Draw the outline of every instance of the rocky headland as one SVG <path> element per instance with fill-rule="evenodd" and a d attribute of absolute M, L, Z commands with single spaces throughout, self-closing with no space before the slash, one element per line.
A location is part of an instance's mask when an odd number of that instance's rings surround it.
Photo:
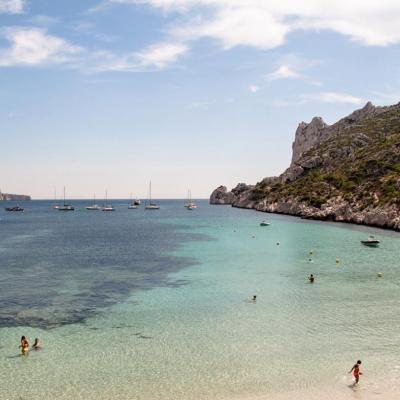
<path fill-rule="evenodd" d="M 26 201 L 31 200 L 31 197 L 28 195 L 19 195 L 15 194 L 1 193 L 0 191 L 0 201 Z"/>
<path fill-rule="evenodd" d="M 223 185 L 215 190 L 210 198 L 210 204 L 230 204 L 235 207 L 249 208 L 267 212 L 287 214 L 310 219 L 327 220 L 369 225 L 400 230 L 400 104 L 384 107 L 375 107 L 369 102 L 363 108 L 356 111 L 332 125 L 328 125 L 319 117 L 314 117 L 310 123 L 301 122 L 296 130 L 291 163 L 289 167 L 280 176 L 265 178 L 252 187 L 242 183 L 229 192 Z"/>

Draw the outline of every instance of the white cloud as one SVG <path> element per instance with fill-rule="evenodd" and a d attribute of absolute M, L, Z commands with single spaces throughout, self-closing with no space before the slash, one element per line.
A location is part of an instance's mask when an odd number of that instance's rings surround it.
<path fill-rule="evenodd" d="M 291 66 L 287 65 L 281 65 L 277 70 L 266 75 L 266 78 L 271 81 L 282 79 L 297 79 L 302 77 L 302 75 L 294 70 Z"/>
<path fill-rule="evenodd" d="M 154 67 L 157 69 L 163 69 L 170 64 L 174 62 L 181 56 L 188 52 L 189 48 L 188 46 L 181 43 L 160 43 L 151 46 L 135 54 L 140 66 L 145 67 Z"/>
<path fill-rule="evenodd" d="M 288 33 L 300 30 L 327 30 L 337 32 L 365 45 L 386 46 L 400 42 L 400 30 L 397 25 L 400 18 L 400 2 L 396 0 L 337 0 L 333 1 L 313 0 L 282 0 L 278 1 L 256 0 L 108 0 L 109 4 L 124 4 L 147 5 L 161 9 L 165 12 L 177 12 L 183 14 L 183 22 L 171 29 L 170 34 L 182 41 L 193 40 L 208 37 L 218 40 L 225 49 L 241 45 L 264 49 L 274 48 L 284 43 Z M 198 17 L 193 20 L 193 14 Z"/>
<path fill-rule="evenodd" d="M 25 4 L 25 0 L 0 0 L 0 13 L 18 14 L 23 12 Z"/>
<path fill-rule="evenodd" d="M 250 85 L 248 88 L 248 89 L 251 93 L 255 93 L 254 94 L 258 92 L 260 88 L 256 85 Z"/>
<path fill-rule="evenodd" d="M 302 94 L 301 98 L 306 101 L 315 101 L 327 103 L 340 103 L 353 104 L 357 105 L 365 103 L 364 99 L 347 94 L 334 92 L 324 92 L 320 93 L 307 94 L 303 95 Z"/>
<path fill-rule="evenodd" d="M 60 37 L 49 35 L 44 29 L 32 28 L 7 28 L 0 32 L 0 35 L 4 37 L 9 43 L 8 47 L 0 48 L 0 66 L 19 66 L 28 65 L 32 66 L 37 65 L 53 63 L 64 63 L 72 61 L 75 55 L 82 51 L 82 48 L 72 45 L 68 42 Z"/>
<path fill-rule="evenodd" d="M 95 72 L 105 72 L 109 71 L 122 72 L 137 72 L 151 70 L 163 70 L 172 64 L 177 61 L 177 59 L 185 54 L 189 51 L 189 47 L 186 44 L 176 43 L 163 42 L 163 43 L 154 44 L 138 52 L 122 55 L 117 55 L 113 53 L 104 51 L 93 53 L 91 61 L 92 66 L 89 66 L 89 69 Z"/>

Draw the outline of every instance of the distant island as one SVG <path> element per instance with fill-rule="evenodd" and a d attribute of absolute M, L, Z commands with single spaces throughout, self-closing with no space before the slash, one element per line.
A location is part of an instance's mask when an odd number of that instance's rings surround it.
<path fill-rule="evenodd" d="M 26 201 L 31 200 L 31 197 L 28 195 L 19 195 L 15 194 L 3 193 L 0 190 L 0 201 Z"/>
<path fill-rule="evenodd" d="M 215 189 L 210 198 L 210 204 L 230 204 L 235 207 L 255 209 L 261 211 L 286 214 L 312 219 L 347 222 L 400 230 L 400 104 L 384 107 L 376 107 L 369 102 L 363 108 L 356 111 L 332 125 L 328 125 L 319 117 L 314 117 L 310 123 L 301 122 L 296 130 L 291 164 L 279 177 L 266 177 L 255 185 L 239 184 L 229 192 L 225 186 Z"/>

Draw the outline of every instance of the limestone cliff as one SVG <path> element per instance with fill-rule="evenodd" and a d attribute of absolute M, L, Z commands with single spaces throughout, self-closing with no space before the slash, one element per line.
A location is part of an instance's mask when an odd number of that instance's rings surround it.
<path fill-rule="evenodd" d="M 319 117 L 314 118 L 309 124 L 302 122 L 297 129 L 293 146 L 292 162 L 288 169 L 278 177 L 266 178 L 252 187 L 239 193 L 231 192 L 234 197 L 232 205 L 237 207 L 254 208 L 261 211 L 281 213 L 300 216 L 304 218 L 325 219 L 371 225 L 400 230 L 400 104 L 386 107 L 376 107 L 368 102 L 365 107 L 356 111 L 332 125 L 328 125 Z"/>

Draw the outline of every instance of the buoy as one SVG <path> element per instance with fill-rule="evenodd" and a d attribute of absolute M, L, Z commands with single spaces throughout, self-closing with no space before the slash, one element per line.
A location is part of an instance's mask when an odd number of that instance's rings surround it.
<path fill-rule="evenodd" d="M 383 275 L 383 273 L 382 272 L 378 272 L 377 276 L 380 277 L 384 276 Z"/>

